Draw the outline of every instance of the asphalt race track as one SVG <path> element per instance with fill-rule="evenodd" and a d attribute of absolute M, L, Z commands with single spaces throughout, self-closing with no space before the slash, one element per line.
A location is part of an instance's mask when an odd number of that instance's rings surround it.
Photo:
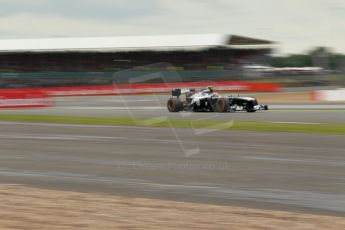
<path fill-rule="evenodd" d="M 344 135 L 323 135 L 280 133 L 200 130 L 157 128 L 50 124 L 0 122 L 0 183 L 19 184 L 65 190 L 106 193 L 120 195 L 231 205 L 341 215 L 345 215 L 345 172 Z M 163 117 L 198 119 L 232 119 L 262 121 L 323 123 L 345 123 L 345 110 L 281 110 L 259 111 L 255 113 L 194 113 L 167 113 L 165 106 L 166 96 L 144 96 L 106 97 L 69 97 L 57 98 L 56 107 L 40 109 L 18 110 L 1 110 L 0 114 L 39 114 L 89 116 L 106 116 Z"/>
<path fill-rule="evenodd" d="M 0 141 L 0 183 L 22 184 L 56 189 L 105 193 L 186 201 L 212 203 L 226 205 L 236 205 L 283 210 L 290 210 L 341 215 L 345 214 L 345 171 L 344 136 L 288 134 L 224 131 L 201 132 L 197 130 L 181 129 L 122 127 L 51 124 L 34 124 L 1 122 Z"/>
<path fill-rule="evenodd" d="M 146 95 L 142 96 L 120 96 L 116 97 L 112 96 L 80 97 L 64 97 L 56 98 L 56 104 L 54 107 L 37 109 L 1 110 L 0 114 L 39 114 L 56 115 L 79 116 L 119 117 L 125 117 L 129 116 L 146 118 L 165 117 L 176 119 L 195 119 L 238 120 L 261 121 L 286 122 L 325 123 L 345 123 L 345 105 L 341 104 L 335 105 L 268 105 L 272 108 L 307 108 L 305 109 L 316 108 L 324 109 L 327 108 L 337 108 L 342 110 L 280 110 L 258 111 L 254 113 L 239 112 L 235 113 L 189 113 L 185 112 L 177 113 L 169 113 L 166 108 L 167 95 L 161 95 L 153 96 Z"/>

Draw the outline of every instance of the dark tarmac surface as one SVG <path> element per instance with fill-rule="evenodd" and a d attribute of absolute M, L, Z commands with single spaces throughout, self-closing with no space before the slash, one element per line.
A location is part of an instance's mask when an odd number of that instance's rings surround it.
<path fill-rule="evenodd" d="M 345 215 L 345 147 L 344 136 L 246 132 L 228 131 L 213 131 L 181 129 L 124 127 L 51 124 L 34 124 L 0 122 L 0 183 L 23 184 L 31 186 L 67 190 L 104 193 L 185 201 L 212 203 L 226 205 L 236 205 L 260 208 Z"/>

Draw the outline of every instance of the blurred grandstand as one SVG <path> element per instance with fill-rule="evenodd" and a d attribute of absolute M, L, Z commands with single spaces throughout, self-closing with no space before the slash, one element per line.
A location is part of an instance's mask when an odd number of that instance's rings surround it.
<path fill-rule="evenodd" d="M 0 44 L 0 59 L 1 87 L 7 87 L 65 85 L 106 84 L 111 84 L 114 80 L 118 83 L 127 82 L 129 77 L 144 75 L 159 71 L 163 73 L 166 81 L 175 81 L 177 74 L 182 81 L 196 81 L 234 79 L 241 77 L 241 65 L 255 63 L 267 63 L 273 42 L 264 40 L 245 37 L 216 34 L 207 34 L 205 35 L 179 35 L 157 36 L 112 37 L 96 38 L 70 38 L 2 40 Z M 162 81 L 162 79 L 154 79 L 153 81 Z M 116 79 L 113 78 L 115 72 Z"/>
<path fill-rule="evenodd" d="M 37 39 L 22 39 L 0 40 L 0 87 L 7 88 L 53 86 L 98 85 L 105 85 L 115 83 L 128 83 L 128 79 L 136 76 L 149 75 L 159 72 L 164 78 L 152 78 L 147 82 L 203 81 L 245 80 L 268 81 L 289 84 L 294 84 L 294 78 L 285 81 L 285 75 L 296 73 L 296 69 L 270 69 L 270 55 L 275 45 L 272 41 L 234 35 L 212 34 L 202 35 L 176 35 L 154 36 L 133 36 L 90 38 L 59 38 Z M 325 69 L 314 69 L 297 70 L 297 85 L 303 83 L 319 84 L 323 79 L 298 77 L 301 75 L 320 75 Z M 255 68 L 259 66 L 268 66 L 264 68 Z"/>

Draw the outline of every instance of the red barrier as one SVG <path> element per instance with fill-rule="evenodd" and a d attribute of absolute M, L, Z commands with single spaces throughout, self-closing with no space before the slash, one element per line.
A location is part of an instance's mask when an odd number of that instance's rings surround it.
<path fill-rule="evenodd" d="M 52 106 L 53 102 L 51 98 L 49 98 L 47 93 L 42 91 L 38 91 L 30 89 L 7 89 L 5 90 L 0 90 L 0 108 L 26 108 L 45 107 Z"/>
<path fill-rule="evenodd" d="M 67 87 L 55 87 L 43 89 L 41 90 L 47 90 L 51 96 L 67 96 L 100 95 L 109 95 L 132 94 L 141 94 L 164 93 L 169 93 L 171 89 L 178 88 L 203 88 L 212 85 L 216 91 L 227 92 L 275 92 L 280 91 L 280 86 L 276 84 L 268 83 L 262 83 L 240 82 L 233 81 L 231 82 L 193 82 L 183 83 L 179 82 L 175 83 L 166 83 L 132 84 L 123 84 L 111 86 L 89 86 Z"/>
<path fill-rule="evenodd" d="M 104 86 L 86 86 L 64 87 L 31 88 L 11 89 L 0 89 L 0 108 L 44 107 L 52 105 L 52 100 L 48 97 L 61 96 L 81 96 L 104 95 L 138 94 L 168 93 L 175 88 L 204 88 L 210 85 L 212 85 L 216 91 L 225 92 L 275 92 L 280 91 L 280 85 L 269 83 L 257 83 L 238 81 L 225 81 L 223 82 L 193 82 L 183 83 L 179 82 L 173 83 L 124 84 Z"/>

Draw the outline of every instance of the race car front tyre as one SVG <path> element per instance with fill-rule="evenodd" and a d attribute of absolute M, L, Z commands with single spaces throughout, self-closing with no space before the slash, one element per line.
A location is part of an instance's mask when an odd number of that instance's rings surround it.
<path fill-rule="evenodd" d="M 250 112 L 256 112 L 256 110 L 254 109 L 248 109 L 245 111 Z"/>
<path fill-rule="evenodd" d="M 181 100 L 177 98 L 170 98 L 167 103 L 167 107 L 169 112 L 178 112 L 182 110 L 183 109 L 183 105 Z"/>
<path fill-rule="evenodd" d="M 224 98 L 218 98 L 216 102 L 216 112 L 228 112 L 230 108 L 230 104 L 228 99 Z"/>

